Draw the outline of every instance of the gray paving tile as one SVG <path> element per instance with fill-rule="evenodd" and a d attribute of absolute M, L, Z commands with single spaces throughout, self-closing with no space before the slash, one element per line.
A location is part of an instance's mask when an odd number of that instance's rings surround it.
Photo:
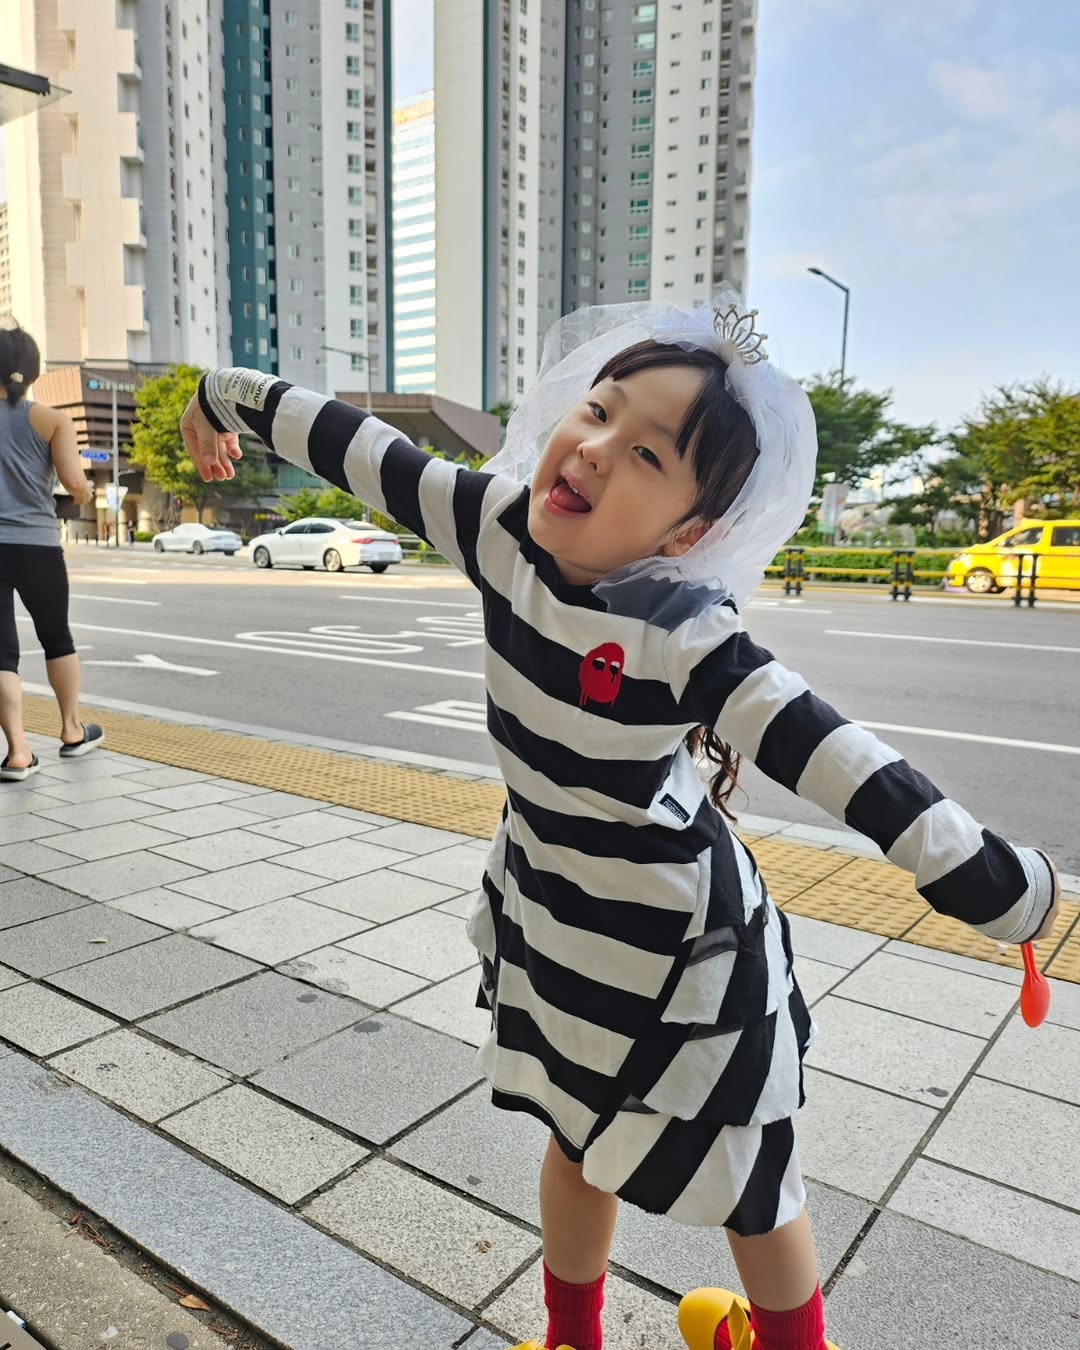
<path fill-rule="evenodd" d="M 297 893 L 308 886 L 310 878 L 266 861 L 256 861 L 238 866 L 171 883 L 168 888 L 232 911 L 243 910 Z"/>
<path fill-rule="evenodd" d="M 185 930 L 230 912 L 220 907 L 186 896 L 165 888 L 156 888 L 106 902 L 109 906 L 172 930 Z"/>
<path fill-rule="evenodd" d="M 239 1075 L 248 1075 L 352 1023 L 368 1011 L 359 1004 L 324 992 L 316 993 L 310 987 L 269 971 L 246 981 L 208 995 L 184 1007 L 148 1019 L 141 1025 L 150 1033 Z"/>
<path fill-rule="evenodd" d="M 23 982 L 26 977 L 20 972 L 14 971 L 4 966 L 0 965 L 0 990 L 2 990 Z"/>
<path fill-rule="evenodd" d="M 266 839 L 246 829 L 231 829 L 212 836 L 212 845 L 208 845 L 203 839 L 189 839 L 182 842 L 164 845 L 154 850 L 157 855 L 174 859 L 180 862 L 200 867 L 206 871 L 218 871 L 265 859 L 291 851 L 293 846 L 282 842 Z"/>
<path fill-rule="evenodd" d="M 605 1285 L 605 1304 L 603 1316 L 605 1350 L 651 1350 L 676 1345 L 678 1336 L 676 1306 L 617 1276 L 609 1276 Z M 547 1321 L 543 1300 L 541 1268 L 538 1262 L 523 1273 L 483 1314 L 485 1320 L 501 1328 L 514 1338 L 538 1338 L 542 1344 Z"/>
<path fill-rule="evenodd" d="M 148 768 L 129 775 L 129 781 L 141 788 L 159 790 L 208 780 L 208 776 L 198 772 L 170 766 L 161 766 L 153 768 Z"/>
<path fill-rule="evenodd" d="M 377 923 L 385 923 L 452 898 L 458 893 L 452 888 L 382 868 L 352 879 L 302 891 L 304 898 L 350 913 Z"/>
<path fill-rule="evenodd" d="M 833 965 L 806 957 L 799 957 L 795 964 L 795 977 L 808 1005 L 812 1005 L 849 974 L 847 967 Z"/>
<path fill-rule="evenodd" d="M 92 781 L 128 775 L 132 772 L 132 765 L 124 760 L 111 757 L 105 753 L 71 759 L 60 759 L 58 752 L 44 763 L 47 777 L 60 781 Z"/>
<path fill-rule="evenodd" d="M 1080 1136 L 1080 1108 L 1002 1084 L 977 1077 L 970 1082 L 926 1147 L 927 1156 L 1012 1187 L 1028 1194 L 1075 1208 L 1080 1191 L 1080 1157 L 1074 1144 Z"/>
<path fill-rule="evenodd" d="M 52 1057 L 50 1063 L 53 1068 L 146 1120 L 154 1122 L 224 1087 L 230 1080 L 217 1070 L 160 1045 L 130 1029 L 122 1028 L 99 1037 L 90 1043 Z"/>
<path fill-rule="evenodd" d="M 55 842 L 55 847 L 88 861 L 119 855 L 177 841 L 177 835 L 161 828 L 156 817 L 153 825 L 135 821 L 122 822 L 69 832 Z"/>
<path fill-rule="evenodd" d="M 474 969 L 478 959 L 476 950 L 466 935 L 465 923 L 453 916 L 426 910 L 380 926 L 358 936 L 341 940 L 337 943 L 345 949 L 431 980 L 440 980 L 464 970 Z"/>
<path fill-rule="evenodd" d="M 273 820 L 253 827 L 254 832 L 299 846 L 308 847 L 364 833 L 370 830 L 370 826 L 336 816 L 327 811 L 314 810 Z"/>
<path fill-rule="evenodd" d="M 232 803 L 219 803 L 212 805 L 177 811 L 162 812 L 154 817 L 153 826 L 187 838 L 201 837 L 239 828 L 254 826 L 260 823 L 263 818 L 252 811 L 240 808 Z"/>
<path fill-rule="evenodd" d="M 1062 1209 L 985 1180 L 926 1160 L 917 1160 L 888 1204 L 897 1212 L 1041 1268 L 1080 1282 L 1080 1214 Z"/>
<path fill-rule="evenodd" d="M 50 807 L 39 812 L 42 817 L 74 829 L 92 828 L 124 821 L 142 819 L 163 814 L 160 808 L 126 797 L 115 797 L 95 802 L 64 806 L 53 800 Z"/>
<path fill-rule="evenodd" d="M 876 1091 L 876 1089 L 806 1069 L 807 1103 L 795 1120 L 804 1175 L 872 1201 L 877 1201 L 920 1143 L 926 1131 L 937 1117 L 937 1112 L 931 1108 Z"/>
<path fill-rule="evenodd" d="M 3 949 L 5 963 L 32 976 L 43 976 L 109 955 L 165 935 L 165 930 L 102 905 L 93 905 L 59 913 L 7 931 Z"/>
<path fill-rule="evenodd" d="M 406 873 L 466 890 L 475 890 L 481 886 L 484 868 L 485 855 L 466 845 L 459 844 L 436 852 L 414 857 L 409 861 L 394 864 L 395 869 Z"/>
<path fill-rule="evenodd" d="M 366 837 L 369 842 L 415 854 L 426 854 L 470 841 L 471 836 L 417 824 L 403 822 L 375 830 Z"/>
<path fill-rule="evenodd" d="M 32 840 L 0 846 L 0 882 L 14 879 L 18 874 L 39 875 L 70 864 L 71 852 L 62 852 L 55 848 Z"/>
<path fill-rule="evenodd" d="M 1037 1344 L 1040 1350 L 1075 1350 L 1080 1314 L 1080 1286 L 949 1235 L 931 1230 L 906 1218 L 886 1213 L 879 1218 L 827 1301 L 827 1333 L 839 1346 L 878 1347 L 949 1345 L 949 1350 L 981 1350 Z"/>
<path fill-rule="evenodd" d="M 549 1135 L 540 1122 L 523 1112 L 507 1112 L 493 1107 L 485 1082 L 397 1141 L 389 1151 L 427 1174 L 528 1223 L 540 1225 L 539 1184 L 541 1166 Z"/>
<path fill-rule="evenodd" d="M 363 1159 L 366 1149 L 243 1085 L 235 1085 L 173 1116 L 164 1125 L 165 1130 L 215 1161 L 291 1205 Z"/>
<path fill-rule="evenodd" d="M 482 1302 L 522 1264 L 540 1251 L 539 1237 L 385 1160 L 374 1159 L 317 1197 L 304 1210 L 308 1218 L 399 1272 L 465 1307 L 474 1307 Z"/>
<path fill-rule="evenodd" d="M 113 1028 L 117 1025 L 112 1019 L 91 1011 L 52 991 L 31 983 L 24 983 L 0 992 L 0 1036 L 34 1055 L 48 1055 Z"/>
<path fill-rule="evenodd" d="M 375 1013 L 355 1026 L 294 1055 L 257 1075 L 254 1081 L 263 1088 L 363 1138 L 382 1143 L 475 1082 L 479 1076 L 474 1050 L 456 1041 L 384 1013 Z"/>
<path fill-rule="evenodd" d="M 1012 1018 L 978 1069 L 980 1077 L 992 1079 L 1080 1105 L 1080 1031 L 1047 1022 L 1034 1033 L 1018 1015 Z"/>
<path fill-rule="evenodd" d="M 71 866 L 49 873 L 47 879 L 54 884 L 99 901 L 105 901 L 185 880 L 199 874 L 200 869 L 153 853 L 134 853 Z"/>
<path fill-rule="evenodd" d="M 1067 1026 L 1080 1031 L 1080 984 L 1050 978 L 1051 996 L 1051 1005 L 1048 1021 L 1053 1024 Z"/>
<path fill-rule="evenodd" d="M 418 977 L 360 956 L 336 946 L 328 946 L 280 964 L 279 969 L 282 974 L 313 984 L 334 993 L 349 996 L 374 1008 L 382 1008 L 427 987 L 427 982 Z"/>
<path fill-rule="evenodd" d="M 246 795 L 226 787 L 214 787 L 205 782 L 197 782 L 186 785 L 133 793 L 134 799 L 162 810 L 177 811 L 220 803 L 240 801 Z"/>
<path fill-rule="evenodd" d="M 60 804 L 55 797 L 19 784 L 4 784 L 0 790 L 0 818 L 4 818 L 33 813 L 41 813 Z"/>
<path fill-rule="evenodd" d="M 195 936 L 269 965 L 273 965 L 355 934 L 370 926 L 364 921 L 292 896 L 210 921 L 193 930 Z"/>
<path fill-rule="evenodd" d="M 996 1032 L 1016 1003 L 1016 990 L 1010 985 L 934 964 L 914 961 L 884 952 L 877 952 L 834 991 L 842 998 L 863 1003 L 987 1039 Z"/>
<path fill-rule="evenodd" d="M 664 1216 L 651 1215 L 626 1204 L 620 1207 L 611 1260 L 635 1274 L 679 1295 L 698 1287 L 722 1286 L 737 1291 L 742 1285 L 723 1230 L 689 1227 Z M 868 1204 L 833 1188 L 809 1181 L 807 1209 L 812 1222 L 822 1281 L 828 1280 L 872 1211 Z"/>
<path fill-rule="evenodd" d="M 342 806 L 330 806 L 325 808 L 332 814 L 337 815 L 345 819 L 349 819 L 375 826 L 382 826 L 387 827 L 399 823 L 395 819 Z"/>
<path fill-rule="evenodd" d="M 866 959 L 887 941 L 884 937 L 867 933 L 795 914 L 788 914 L 794 950 L 797 957 L 807 957 L 830 964 L 853 968 Z"/>
<path fill-rule="evenodd" d="M 207 780 L 211 785 L 225 787 L 242 794 L 250 796 L 269 794 L 270 789 L 232 779 L 214 777 Z"/>
<path fill-rule="evenodd" d="M 479 963 L 474 961 L 473 968 L 422 991 L 395 1004 L 393 1010 L 395 1014 L 453 1037 L 475 1047 L 479 1047 L 491 1032 L 491 1011 L 475 1007 L 479 981 Z"/>
<path fill-rule="evenodd" d="M 252 807 L 262 815 L 271 818 L 279 818 L 324 808 L 326 804 L 317 800 L 297 795 L 275 792 L 264 793 L 259 792 L 257 806 Z M 245 785 L 237 785 L 241 790 L 252 791 Z"/>
<path fill-rule="evenodd" d="M 157 941 L 109 955 L 52 976 L 50 983 L 124 1020 L 134 1020 L 220 987 L 257 970 L 257 965 L 230 952 L 223 952 L 184 934 L 170 933 Z"/>
<path fill-rule="evenodd" d="M 882 949 L 885 953 L 964 972 L 1000 982 L 1014 985 L 1018 988 L 1023 983 L 1023 975 L 1021 971 L 998 965 L 991 962 L 978 960 L 909 943 L 893 940 Z"/>
<path fill-rule="evenodd" d="M 67 781 L 52 780 L 42 781 L 38 791 L 51 799 L 52 805 L 58 806 L 62 803 L 73 804 L 95 803 L 113 798 L 126 798 L 134 792 L 123 776 L 113 776 L 100 779 Z"/>
<path fill-rule="evenodd" d="M 465 920 L 470 919 L 482 892 L 477 891 L 463 893 L 435 906 L 441 912 L 448 913 Z"/>
<path fill-rule="evenodd" d="M 0 930 L 31 922 L 40 918 L 82 906 L 88 903 L 85 896 L 75 894 L 71 891 L 38 879 L 23 878 L 0 884 Z"/>
<path fill-rule="evenodd" d="M 6 845 L 45 838 L 66 832 L 66 827 L 60 823 L 32 813 L 0 817 L 0 844 Z"/>
<path fill-rule="evenodd" d="M 485 1328 L 480 1327 L 461 1344 L 461 1350 L 505 1350 L 506 1344 L 505 1336 L 496 1334 Z"/>
<path fill-rule="evenodd" d="M 814 1018 L 820 1032 L 806 1062 L 815 1067 L 934 1106 L 941 1106 L 951 1097 L 986 1046 L 981 1039 L 861 1004 L 854 1004 L 832 994 L 814 1006 Z"/>
<path fill-rule="evenodd" d="M 341 839 L 309 848 L 298 849 L 281 859 L 282 864 L 312 876 L 320 876 L 330 880 L 342 880 L 378 870 L 411 856 L 400 851 L 383 848 L 363 843 L 362 837 Z"/>
<path fill-rule="evenodd" d="M 0 1075 L 0 1142 L 27 1166 L 43 1175 L 178 1273 L 183 1281 L 208 1290 L 212 1299 L 292 1350 L 381 1350 L 398 1345 L 447 1347 L 463 1339 L 472 1324 L 312 1227 L 307 1223 L 76 1088 L 50 1087 L 50 1073 L 15 1056 L 16 1066 Z"/>

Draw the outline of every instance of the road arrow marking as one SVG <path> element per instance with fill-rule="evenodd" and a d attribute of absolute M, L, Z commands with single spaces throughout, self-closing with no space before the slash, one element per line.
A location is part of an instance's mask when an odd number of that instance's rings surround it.
<path fill-rule="evenodd" d="M 135 667 L 184 672 L 206 677 L 219 674 L 214 670 L 172 663 L 151 654 L 135 655 L 133 660 L 99 660 L 85 661 L 81 664 L 88 666 Z"/>

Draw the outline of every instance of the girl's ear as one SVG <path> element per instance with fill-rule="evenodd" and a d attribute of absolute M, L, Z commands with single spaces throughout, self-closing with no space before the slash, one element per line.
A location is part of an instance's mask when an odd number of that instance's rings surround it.
<path fill-rule="evenodd" d="M 677 557 L 682 556 L 701 540 L 711 527 L 710 522 L 700 521 L 690 523 L 683 527 L 675 534 L 665 550 L 666 555 Z"/>

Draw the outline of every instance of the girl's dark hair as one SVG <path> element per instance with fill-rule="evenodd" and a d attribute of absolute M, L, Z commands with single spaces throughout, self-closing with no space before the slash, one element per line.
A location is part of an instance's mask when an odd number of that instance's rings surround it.
<path fill-rule="evenodd" d="M 40 374 L 40 352 L 34 339 L 21 328 L 5 329 L 0 328 L 0 387 L 6 395 L 7 401 L 12 407 L 16 406 Z"/>
<path fill-rule="evenodd" d="M 727 388 L 727 363 L 713 352 L 644 340 L 613 356 L 596 375 L 594 386 L 607 379 L 620 380 L 643 370 L 669 366 L 685 366 L 701 371 L 704 377 L 700 392 L 688 408 L 676 437 L 676 450 L 682 458 L 690 451 L 698 490 L 690 508 L 674 529 L 696 519 L 714 523 L 731 507 L 746 482 L 759 453 L 753 421 Z M 710 780 L 710 797 L 715 807 L 730 819 L 735 819 L 727 804 L 736 787 L 740 756 L 708 727 L 700 725 L 686 735 L 685 746 L 696 759 L 700 754 L 719 768 Z"/>

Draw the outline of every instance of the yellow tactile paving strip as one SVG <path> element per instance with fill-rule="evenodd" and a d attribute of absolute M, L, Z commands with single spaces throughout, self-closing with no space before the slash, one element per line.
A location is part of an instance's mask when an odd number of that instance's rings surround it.
<path fill-rule="evenodd" d="M 93 718 L 105 728 L 109 749 L 148 760 L 391 817 L 487 839 L 494 832 L 505 798 L 501 787 L 290 744 L 105 710 L 94 710 Z M 772 895 L 785 911 L 1019 969 L 1019 948 L 1001 946 L 978 935 L 959 922 L 935 914 L 915 891 L 910 877 L 888 863 L 772 838 L 753 838 L 746 834 Z M 1080 983 L 1080 904 L 1066 899 L 1053 937 L 1036 948 L 1040 966 L 1057 979 Z M 28 695 L 24 712 L 27 730 L 54 737 L 60 731 L 55 703 Z"/>

